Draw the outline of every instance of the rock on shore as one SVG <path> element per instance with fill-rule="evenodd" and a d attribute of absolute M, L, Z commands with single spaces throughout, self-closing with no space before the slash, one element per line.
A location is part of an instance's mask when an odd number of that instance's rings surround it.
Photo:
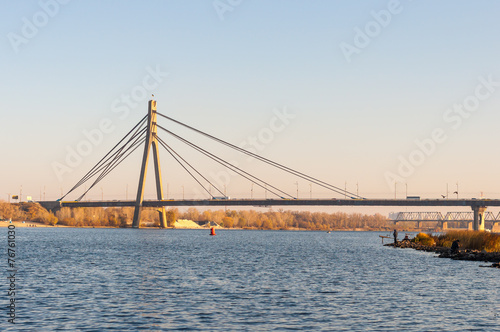
<path fill-rule="evenodd" d="M 387 244 L 384 246 L 390 246 L 400 248 L 409 248 L 417 250 L 421 250 L 429 252 L 435 252 L 441 258 L 450 258 L 456 260 L 480 261 L 485 262 L 489 262 L 494 263 L 490 266 L 493 267 L 500 268 L 500 252 L 490 252 L 475 250 L 466 249 L 460 250 L 456 253 L 452 253 L 450 248 L 444 247 L 426 246 L 419 243 L 408 241 L 398 241 L 397 245 L 393 243 Z"/>

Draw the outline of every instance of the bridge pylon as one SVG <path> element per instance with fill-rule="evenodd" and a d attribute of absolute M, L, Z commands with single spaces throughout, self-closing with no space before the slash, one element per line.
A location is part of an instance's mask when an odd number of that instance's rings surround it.
<path fill-rule="evenodd" d="M 144 151 L 139 182 L 132 227 L 135 228 L 140 228 L 140 214 L 142 206 L 144 194 L 144 189 L 149 157 L 149 152 L 152 146 L 154 160 L 155 178 L 156 182 L 157 198 L 159 201 L 163 200 L 163 195 L 159 153 L 158 141 L 156 137 L 157 129 L 156 121 L 157 116 L 156 109 L 156 100 L 150 100 L 148 110 L 148 122 L 146 134 L 146 138 Z M 159 210 L 160 226 L 164 229 L 167 225 L 165 207 L 160 207 Z"/>

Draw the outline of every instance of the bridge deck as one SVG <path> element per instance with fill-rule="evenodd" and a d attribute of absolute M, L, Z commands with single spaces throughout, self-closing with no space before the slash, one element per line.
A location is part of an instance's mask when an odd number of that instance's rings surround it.
<path fill-rule="evenodd" d="M 449 200 L 435 199 L 410 200 L 402 199 L 230 199 L 226 200 L 214 199 L 205 199 L 201 200 L 144 200 L 142 206 L 147 207 L 176 206 L 260 206 L 367 206 L 452 206 L 475 207 L 500 206 L 500 199 L 483 199 L 479 200 L 475 199 L 447 199 Z M 135 201 L 115 201 L 44 201 L 38 202 L 43 206 L 52 209 L 59 207 L 131 207 L 135 206 Z"/>

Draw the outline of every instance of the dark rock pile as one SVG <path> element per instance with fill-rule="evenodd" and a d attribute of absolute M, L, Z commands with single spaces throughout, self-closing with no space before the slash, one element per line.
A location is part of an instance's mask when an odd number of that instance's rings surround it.
<path fill-rule="evenodd" d="M 418 250 L 422 250 L 428 252 L 433 252 L 437 253 L 439 258 L 450 258 L 456 260 L 463 260 L 474 261 L 489 262 L 494 263 L 490 266 L 493 267 L 500 268 L 500 252 L 490 252 L 475 250 L 463 249 L 456 252 L 452 253 L 450 248 L 445 247 L 427 246 L 417 243 L 409 241 L 398 241 L 397 245 L 393 243 L 387 244 L 384 246 L 391 246 L 399 248 L 410 248 Z"/>

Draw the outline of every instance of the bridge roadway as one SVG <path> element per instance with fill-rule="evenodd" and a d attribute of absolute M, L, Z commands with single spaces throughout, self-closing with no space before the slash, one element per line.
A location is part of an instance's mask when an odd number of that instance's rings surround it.
<path fill-rule="evenodd" d="M 142 205 L 143 207 L 194 206 L 254 206 L 258 207 L 277 206 L 444 206 L 459 206 L 475 208 L 493 206 L 500 206 L 500 199 L 423 199 L 419 200 L 403 199 L 203 199 L 201 200 L 144 200 Z M 122 201 L 114 200 L 112 201 L 39 201 L 41 205 L 50 210 L 56 210 L 62 207 L 135 207 L 135 201 Z"/>

